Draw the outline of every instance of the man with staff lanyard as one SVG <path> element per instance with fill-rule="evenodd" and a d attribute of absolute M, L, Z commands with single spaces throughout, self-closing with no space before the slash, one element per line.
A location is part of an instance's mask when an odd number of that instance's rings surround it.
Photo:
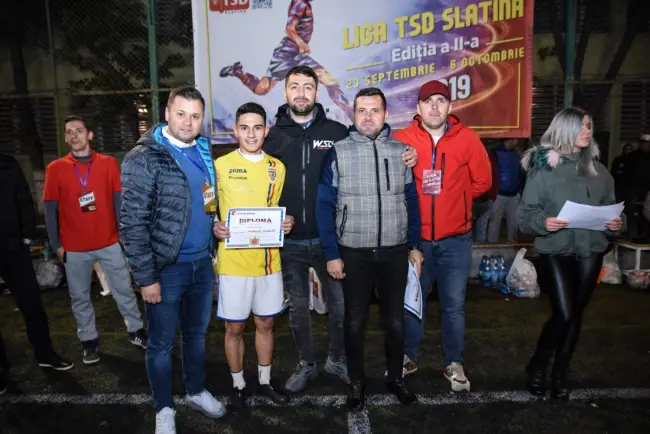
<path fill-rule="evenodd" d="M 47 167 L 44 194 L 46 228 L 51 245 L 64 265 L 78 334 L 83 346 L 83 363 L 92 364 L 99 362 L 99 338 L 95 322 L 95 316 L 90 293 L 93 263 L 99 261 L 105 273 L 114 298 L 124 319 L 131 344 L 146 350 L 147 338 L 132 285 L 129 271 L 118 236 L 118 219 L 120 207 L 120 168 L 115 158 L 92 151 L 90 145 L 93 133 L 81 117 L 70 116 L 65 119 L 65 139 L 71 150 L 69 154 L 53 162 Z"/>
<path fill-rule="evenodd" d="M 463 360 L 465 321 L 464 305 L 472 253 L 472 202 L 491 188 L 491 164 L 487 153 L 477 134 L 463 125 L 455 115 L 450 114 L 452 105 L 450 91 L 443 82 L 432 80 L 423 85 L 418 94 L 417 113 L 411 125 L 395 134 L 395 138 L 415 148 L 420 158 L 413 170 L 420 205 L 422 246 L 424 259 L 420 280 L 423 301 L 427 299 L 430 283 L 436 282 L 441 311 L 442 335 L 442 344 L 445 361 L 444 376 L 449 382 L 453 391 L 470 391 L 470 383 L 464 373 Z M 404 358 L 403 375 L 409 375 L 417 370 L 418 347 L 423 337 L 424 322 L 405 310 L 404 315 Z"/>
<path fill-rule="evenodd" d="M 173 89 L 169 96 L 165 113 L 166 124 L 157 125 L 143 135 L 134 149 L 125 156 L 122 166 L 122 207 L 120 215 L 120 232 L 125 248 L 125 252 L 144 301 L 150 338 L 146 358 L 146 365 L 156 413 L 156 434 L 176 434 L 174 407 L 172 351 L 179 325 L 181 330 L 181 348 L 183 376 L 188 406 L 211 418 L 220 418 L 227 410 L 205 387 L 205 337 L 212 312 L 215 275 L 211 256 L 214 251 L 212 236 L 213 219 L 216 212 L 216 179 L 209 138 L 199 136 L 204 116 L 205 102 L 200 92 L 192 87 Z"/>

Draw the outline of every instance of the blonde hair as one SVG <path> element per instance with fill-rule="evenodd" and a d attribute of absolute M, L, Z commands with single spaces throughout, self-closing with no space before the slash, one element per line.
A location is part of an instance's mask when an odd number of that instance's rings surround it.
<path fill-rule="evenodd" d="M 586 115 L 593 127 L 593 120 L 590 114 L 586 111 L 577 107 L 568 107 L 556 114 L 548 128 L 539 141 L 541 145 L 555 150 L 567 158 L 572 158 L 577 139 L 583 127 L 583 119 Z M 597 175 L 595 163 L 598 159 L 600 152 L 599 148 L 592 135 L 589 145 L 585 148 L 581 149 L 577 164 L 577 169 L 578 175 L 585 176 L 593 176 Z"/>

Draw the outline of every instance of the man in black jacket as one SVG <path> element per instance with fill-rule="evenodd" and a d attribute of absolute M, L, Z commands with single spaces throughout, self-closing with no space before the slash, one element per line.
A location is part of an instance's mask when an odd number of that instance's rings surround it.
<path fill-rule="evenodd" d="M 288 103 L 279 107 L 276 117 L 276 123 L 270 130 L 263 149 L 266 153 L 281 160 L 286 168 L 285 183 L 280 205 L 286 207 L 287 214 L 295 217 L 293 230 L 286 238 L 281 254 L 284 283 L 289 302 L 290 324 L 300 360 L 293 374 L 286 383 L 285 390 L 296 393 L 306 388 L 307 383 L 317 377 L 309 307 L 309 270 L 312 266 L 320 279 L 328 311 L 329 350 L 324 369 L 328 374 L 340 377 L 348 384 L 343 332 L 344 307 L 341 283 L 329 277 L 326 267 L 326 261 L 321 248 L 315 217 L 315 203 L 322 163 L 327 153 L 334 143 L 348 136 L 348 129 L 343 125 L 327 118 L 323 106 L 316 102 L 318 95 L 318 75 L 309 66 L 296 66 L 287 73 L 285 83 L 285 97 Z M 415 150 L 408 148 L 402 157 L 409 167 L 413 167 L 418 159 Z M 225 233 L 225 225 L 219 221 L 215 227 L 215 234 L 219 237 Z"/>
<path fill-rule="evenodd" d="M 0 251 L 0 277 L 5 281 L 16 300 L 25 320 L 28 339 L 34 349 L 35 356 L 40 367 L 51 368 L 62 371 L 72 368 L 73 364 L 63 360 L 53 351 L 47 318 L 40 296 L 40 291 L 33 268 L 29 246 L 35 237 L 35 215 L 29 186 L 17 161 L 12 156 L 0 155 L 0 227 L 0 237 L 2 244 Z M 10 364 L 7 358 L 1 335 L 0 336 L 0 394 L 5 391 Z"/>

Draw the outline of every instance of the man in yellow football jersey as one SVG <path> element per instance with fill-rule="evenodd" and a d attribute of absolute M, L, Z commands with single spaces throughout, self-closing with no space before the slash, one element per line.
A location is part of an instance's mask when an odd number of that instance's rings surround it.
<path fill-rule="evenodd" d="M 225 341 L 226 358 L 233 378 L 233 394 L 231 403 L 235 410 L 243 408 L 245 382 L 243 374 L 244 343 L 243 338 L 244 329 L 251 312 L 254 314 L 256 327 L 255 342 L 258 360 L 259 391 L 277 404 L 283 405 L 288 403 L 288 398 L 282 391 L 276 390 L 270 385 L 270 375 L 273 350 L 273 318 L 284 310 L 283 284 L 279 248 L 227 249 L 222 241 L 218 247 L 217 270 L 219 276 L 217 317 L 225 321 L 226 330 Z M 236 113 L 235 134 L 239 143 L 239 148 L 215 161 L 218 190 L 220 220 L 225 221 L 229 209 L 241 207 L 277 207 L 282 192 L 285 176 L 285 167 L 280 161 L 264 153 L 261 149 L 268 131 L 266 124 L 266 112 L 258 103 L 248 103 L 241 106 Z M 293 225 L 293 217 L 287 216 L 282 225 L 285 234 L 290 232 Z M 229 238 L 229 233 L 224 234 L 215 232 L 219 239 Z"/>

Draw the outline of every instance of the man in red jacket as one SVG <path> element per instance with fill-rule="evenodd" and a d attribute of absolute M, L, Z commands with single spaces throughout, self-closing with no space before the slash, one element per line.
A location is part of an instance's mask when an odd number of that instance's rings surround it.
<path fill-rule="evenodd" d="M 395 138 L 416 149 L 419 158 L 414 170 L 422 223 L 421 231 L 424 260 L 421 278 L 422 296 L 426 300 L 430 283 L 436 281 L 441 306 L 442 324 L 442 342 L 445 359 L 444 377 L 451 382 L 452 391 L 470 390 L 470 383 L 464 373 L 462 362 L 464 342 L 465 318 L 464 307 L 467 281 L 471 264 L 472 236 L 471 231 L 472 211 L 472 201 L 490 189 L 492 176 L 489 157 L 477 134 L 464 126 L 456 116 L 450 115 L 451 103 L 449 88 L 441 82 L 429 81 L 423 85 L 419 92 L 416 117 L 410 126 L 396 133 Z M 411 314 L 405 311 L 404 335 L 405 341 L 404 375 L 417 371 L 417 348 L 422 338 L 424 323 Z"/>

